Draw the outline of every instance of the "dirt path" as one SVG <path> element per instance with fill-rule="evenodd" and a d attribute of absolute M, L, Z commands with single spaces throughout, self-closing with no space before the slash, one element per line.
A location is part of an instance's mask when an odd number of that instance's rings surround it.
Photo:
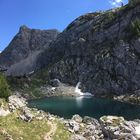
<path fill-rule="evenodd" d="M 50 124 L 50 128 L 51 127 L 49 132 L 45 134 L 47 135 L 44 136 L 44 140 L 53 140 L 52 137 L 54 135 L 57 128 L 57 126 L 55 122 L 53 122 L 49 121 L 48 124 L 49 126 Z"/>

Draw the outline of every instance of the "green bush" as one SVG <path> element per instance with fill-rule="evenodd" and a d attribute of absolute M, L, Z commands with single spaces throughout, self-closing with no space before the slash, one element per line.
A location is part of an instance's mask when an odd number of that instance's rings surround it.
<path fill-rule="evenodd" d="M 0 73 L 0 98 L 5 98 L 6 99 L 10 96 L 10 92 L 9 87 L 7 83 L 6 79 L 4 75 Z"/>
<path fill-rule="evenodd" d="M 131 24 L 130 31 L 131 29 L 131 34 L 136 37 L 140 37 L 140 19 L 135 19 Z"/>
<path fill-rule="evenodd" d="M 115 12 L 110 12 L 107 14 L 107 18 L 108 22 L 112 21 L 117 17 L 117 13 Z"/>

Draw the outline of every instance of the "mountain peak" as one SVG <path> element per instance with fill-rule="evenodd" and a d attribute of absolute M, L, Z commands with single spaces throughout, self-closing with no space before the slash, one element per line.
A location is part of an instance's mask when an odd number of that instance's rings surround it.
<path fill-rule="evenodd" d="M 42 51 L 49 46 L 50 42 L 51 42 L 56 38 L 59 33 L 57 30 L 47 30 L 31 29 L 29 28 L 25 25 L 24 25 L 20 27 L 19 31 L 15 36 L 8 46 L 0 55 L 0 66 L 3 68 L 7 67 L 7 73 L 10 75 L 16 75 L 20 73 L 20 75 L 23 75 L 28 72 L 33 71 L 34 66 L 35 68 L 36 59 L 40 52 Z M 23 67 L 24 65 L 24 69 Z"/>
<path fill-rule="evenodd" d="M 26 25 L 22 25 L 22 27 L 21 25 L 19 30 L 20 32 L 29 30 L 31 29 L 26 26 Z"/>

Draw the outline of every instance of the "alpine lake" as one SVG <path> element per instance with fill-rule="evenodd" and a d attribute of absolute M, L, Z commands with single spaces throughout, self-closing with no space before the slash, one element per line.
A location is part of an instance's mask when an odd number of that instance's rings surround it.
<path fill-rule="evenodd" d="M 126 120 L 140 119 L 140 106 L 138 105 L 134 105 L 126 103 L 116 101 L 108 99 L 104 99 L 91 97 L 79 96 L 81 97 L 52 97 L 39 99 L 29 100 L 28 102 L 28 106 L 34 108 L 48 112 L 50 112 L 50 113 L 67 119 L 71 118 L 73 115 L 78 114 L 83 117 L 85 116 L 89 116 L 98 119 L 102 116 L 107 115 L 123 116 Z"/>

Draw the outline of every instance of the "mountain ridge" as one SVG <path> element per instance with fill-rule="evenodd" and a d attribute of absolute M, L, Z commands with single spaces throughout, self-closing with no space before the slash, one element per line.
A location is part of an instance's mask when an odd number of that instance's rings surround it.
<path fill-rule="evenodd" d="M 82 82 L 81 83 L 82 90 L 88 92 L 99 95 L 106 94 L 117 94 L 117 95 L 129 93 L 135 93 L 139 91 L 140 87 L 140 59 L 139 61 L 140 47 L 140 3 L 132 5 L 129 4 L 122 7 L 101 12 L 90 13 L 83 15 L 79 17 L 70 24 L 68 26 L 65 30 L 56 37 L 53 41 L 51 40 L 46 48 L 35 56 L 33 66 L 29 67 L 28 73 L 34 71 L 36 75 L 43 70 L 47 75 L 40 74 L 36 76 L 47 81 L 53 79 L 58 79 L 62 82 L 75 86 L 78 82 Z M 25 59 L 20 64 L 16 63 L 10 67 L 12 68 L 5 73 L 10 76 L 10 73 L 16 73 L 15 69 L 19 67 L 18 71 L 20 71 L 19 76 L 27 69 L 26 65 L 29 66 L 29 59 Z M 23 63 L 25 67 L 22 68 Z"/>
<path fill-rule="evenodd" d="M 34 70 L 35 60 L 40 52 L 44 50 L 50 43 L 50 42 L 54 40 L 60 32 L 59 31 L 55 29 L 49 30 L 31 29 L 24 25 L 20 27 L 19 31 L 13 39 L 8 46 L 0 55 L 0 67 L 3 69 L 7 70 L 6 73 L 6 75 L 18 76 L 22 75 L 21 76 L 29 72 Z M 26 62 L 27 60 L 31 63 L 30 64 L 24 63 L 24 59 Z M 20 70 L 25 69 L 22 71 Z M 23 66 L 26 65 L 25 67 Z M 27 67 L 27 71 L 26 69 Z M 30 66 L 31 65 L 33 66 Z"/>
<path fill-rule="evenodd" d="M 43 52 L 37 62 L 38 62 L 39 67 L 43 68 L 47 67 L 48 74 L 50 79 L 54 79 L 56 78 L 65 83 L 68 83 L 75 86 L 78 82 L 82 82 L 82 90 L 90 92 L 96 94 L 106 94 L 110 93 L 117 94 L 132 93 L 140 89 L 139 81 L 140 77 L 139 64 L 139 54 L 140 42 L 139 38 L 140 12 L 140 3 L 136 3 L 138 4 L 133 6 L 127 5 L 120 8 L 109 10 L 105 12 L 87 14 L 78 18 L 69 25 L 59 36 L 55 41 L 51 43 L 50 47 Z"/>

